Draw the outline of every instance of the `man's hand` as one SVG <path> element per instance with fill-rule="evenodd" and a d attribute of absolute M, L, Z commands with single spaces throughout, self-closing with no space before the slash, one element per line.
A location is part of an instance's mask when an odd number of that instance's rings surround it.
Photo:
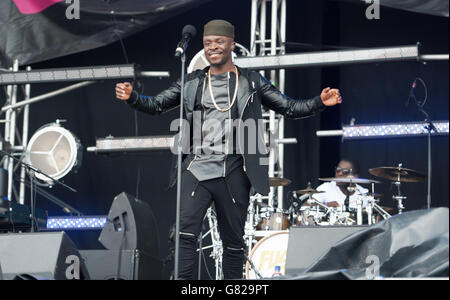
<path fill-rule="evenodd" d="M 116 84 L 116 89 L 115 87 L 116 93 L 116 97 L 120 100 L 127 101 L 130 97 L 133 90 L 133 89 L 132 85 L 128 82 L 123 82 L 125 83 L 120 83 Z"/>
<path fill-rule="evenodd" d="M 323 89 L 321 94 L 320 96 L 322 101 L 325 106 L 334 106 L 334 105 L 342 103 L 342 98 L 338 89 L 331 89 L 330 87 L 326 87 L 328 88 Z"/>

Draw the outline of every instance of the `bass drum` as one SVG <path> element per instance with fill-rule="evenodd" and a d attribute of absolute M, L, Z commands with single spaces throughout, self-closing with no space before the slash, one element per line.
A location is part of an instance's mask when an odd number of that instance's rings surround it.
<path fill-rule="evenodd" d="M 275 271 L 275 266 L 280 266 L 281 272 L 285 276 L 285 267 L 288 244 L 289 232 L 279 232 L 261 239 L 253 248 L 249 257 L 254 266 L 263 278 L 271 278 Z M 249 261 L 246 264 L 246 279 L 260 279 L 256 272 L 251 267 Z"/>

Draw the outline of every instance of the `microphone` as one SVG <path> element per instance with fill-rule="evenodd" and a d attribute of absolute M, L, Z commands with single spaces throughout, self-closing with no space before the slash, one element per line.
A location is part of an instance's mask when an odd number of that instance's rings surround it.
<path fill-rule="evenodd" d="M 175 57 L 180 57 L 185 51 L 191 39 L 195 36 L 197 32 L 195 27 L 192 25 L 185 25 L 182 31 L 182 38 L 178 44 L 175 53 Z"/>
<path fill-rule="evenodd" d="M 410 91 L 409 96 L 405 104 L 405 107 L 408 108 L 409 103 L 412 96 L 413 96 L 413 92 L 416 87 L 417 77 L 413 82 L 411 86 L 411 87 Z"/>

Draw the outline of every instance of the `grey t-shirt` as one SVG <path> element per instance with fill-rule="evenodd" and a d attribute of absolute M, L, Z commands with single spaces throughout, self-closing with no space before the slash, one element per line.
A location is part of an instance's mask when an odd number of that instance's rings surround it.
<path fill-rule="evenodd" d="M 193 154 L 189 158 L 190 163 L 187 168 L 199 181 L 203 181 L 226 176 L 235 168 L 242 166 L 243 162 L 241 155 L 233 154 L 235 146 L 233 142 L 233 118 L 236 118 L 237 106 L 236 101 L 230 110 L 223 112 L 217 110 L 213 103 L 210 93 L 207 79 L 202 96 L 202 129 L 202 143 L 193 150 Z M 236 78 L 234 72 L 228 72 L 223 74 L 211 75 L 212 92 L 217 106 L 222 109 L 227 109 L 231 104 L 235 87 Z"/>

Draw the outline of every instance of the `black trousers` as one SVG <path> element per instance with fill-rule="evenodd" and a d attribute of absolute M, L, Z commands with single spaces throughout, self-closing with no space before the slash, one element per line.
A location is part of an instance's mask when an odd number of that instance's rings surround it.
<path fill-rule="evenodd" d="M 243 238 L 249 200 L 250 184 L 248 177 L 241 166 L 232 171 L 227 177 L 214 179 L 200 182 L 187 170 L 183 171 L 182 178 L 180 212 L 179 266 L 179 275 L 180 279 L 193 279 L 193 269 L 195 264 L 197 253 L 197 244 L 203 221 L 206 212 L 213 201 L 216 210 L 220 236 L 222 241 L 223 249 L 223 258 L 222 262 L 224 279 L 241 279 L 243 274 L 244 252 L 245 244 Z"/>

